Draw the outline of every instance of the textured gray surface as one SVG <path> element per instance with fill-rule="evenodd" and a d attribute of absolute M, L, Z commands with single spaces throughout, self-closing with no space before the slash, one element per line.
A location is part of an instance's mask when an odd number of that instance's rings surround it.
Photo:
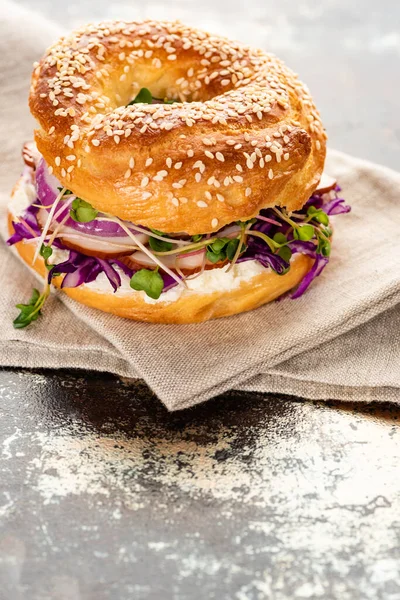
<path fill-rule="evenodd" d="M 397 600 L 400 596 L 400 535 L 398 469 L 400 455 L 399 408 L 337 406 L 233 393 L 210 404 L 170 415 L 140 384 L 123 383 L 111 376 L 2 372 L 0 376 L 1 403 L 0 416 L 0 514 L 3 525 L 0 537 L 0 599 L 9 600 L 197 599 L 288 600 L 311 598 L 350 600 Z"/>
<path fill-rule="evenodd" d="M 188 599 L 283 600 L 311 599 L 336 600 L 400 600 L 400 496 L 398 463 L 400 457 L 399 408 L 306 403 L 287 398 L 233 393 L 187 412 L 170 415 L 144 386 L 97 374 L 36 373 L 7 370 L 0 372 L 0 600 L 184 600 Z M 231 2 L 182 0 L 163 4 L 156 2 L 60 2 L 37 0 L 34 6 L 66 27 L 101 18 L 151 17 L 180 19 L 271 49 L 287 60 L 309 84 L 322 111 L 334 147 L 398 168 L 400 156 L 400 121 L 398 110 L 398 77 L 400 61 L 399 4 L 387 0 L 380 2 L 335 0 L 292 2 Z"/>

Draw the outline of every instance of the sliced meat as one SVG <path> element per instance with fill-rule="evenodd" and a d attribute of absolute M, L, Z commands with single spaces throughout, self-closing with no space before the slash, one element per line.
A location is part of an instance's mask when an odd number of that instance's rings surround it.
<path fill-rule="evenodd" d="M 336 187 L 337 183 L 337 182 L 334 178 L 329 175 L 325 173 L 323 173 L 317 188 L 314 193 L 322 194 L 326 193 L 332 190 Z"/>

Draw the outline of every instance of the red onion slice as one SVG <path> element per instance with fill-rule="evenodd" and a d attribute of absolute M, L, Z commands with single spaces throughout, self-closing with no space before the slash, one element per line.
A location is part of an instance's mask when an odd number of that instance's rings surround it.
<path fill-rule="evenodd" d="M 63 187 L 59 181 L 49 172 L 44 159 L 41 159 L 37 167 L 36 174 L 36 179 L 38 198 L 43 205 L 50 208 L 59 194 L 59 188 Z M 119 223 L 94 220 L 88 223 L 79 223 L 69 218 L 66 223 L 67 226 L 81 233 L 107 237 L 128 237 L 125 232 L 118 224 Z M 56 222 L 61 222 L 66 215 L 70 207 L 66 207 L 64 211 L 58 211 Z M 132 224 L 126 223 L 129 227 Z"/>

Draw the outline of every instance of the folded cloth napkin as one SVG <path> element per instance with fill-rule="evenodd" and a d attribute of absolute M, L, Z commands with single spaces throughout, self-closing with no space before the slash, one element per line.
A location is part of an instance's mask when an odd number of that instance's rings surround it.
<path fill-rule="evenodd" d="M 41 318 L 28 329 L 14 330 L 11 322 L 16 315 L 15 303 L 27 301 L 37 280 L 2 242 L 0 248 L 0 312 L 2 323 L 0 334 L 0 364 L 9 366 L 94 369 L 109 371 L 123 376 L 143 378 L 170 410 L 188 407 L 229 389 L 281 392 L 311 398 L 326 399 L 395 401 L 400 399 L 400 304 L 400 259 L 400 237 L 397 232 L 400 221 L 400 175 L 386 168 L 331 151 L 327 163 L 327 172 L 337 177 L 354 211 L 335 220 L 333 255 L 329 265 L 306 294 L 297 300 L 286 299 L 265 306 L 249 313 L 196 325 L 161 325 L 132 322 L 79 305 L 59 292 L 51 296 Z M 0 67 L 1 79 L 0 114 L 1 152 L 0 200 L 4 235 L 4 217 L 10 191 L 21 169 L 20 150 L 22 143 L 32 137 L 33 124 L 28 114 L 27 97 L 32 60 L 40 56 L 44 48 L 60 32 L 50 23 L 9 3 L 3 4 L 0 26 Z"/>

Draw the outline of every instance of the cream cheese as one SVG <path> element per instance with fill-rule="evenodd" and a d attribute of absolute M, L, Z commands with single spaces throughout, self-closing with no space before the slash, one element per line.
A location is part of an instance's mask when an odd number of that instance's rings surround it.
<path fill-rule="evenodd" d="M 12 197 L 8 207 L 12 215 L 17 217 L 23 213 L 37 197 L 36 191 L 35 187 L 27 174 L 23 174 L 17 182 L 14 188 Z"/>
<path fill-rule="evenodd" d="M 264 267 L 256 261 L 247 261 L 243 263 L 237 264 L 228 272 L 229 264 L 223 267 L 205 271 L 200 275 L 194 279 L 187 280 L 187 288 L 181 286 L 177 286 L 162 294 L 159 299 L 155 300 L 149 297 L 142 291 L 133 291 L 129 284 L 129 279 L 117 266 L 116 269 L 121 276 L 121 286 L 115 293 L 116 296 L 124 296 L 138 293 L 147 304 L 169 303 L 174 302 L 181 298 L 186 298 L 198 293 L 209 294 L 220 290 L 229 291 L 238 288 L 243 282 L 251 279 L 255 276 L 266 271 Z M 109 293 L 111 289 L 110 283 L 103 272 L 94 281 L 88 284 L 84 284 L 83 287 L 101 293 Z"/>

